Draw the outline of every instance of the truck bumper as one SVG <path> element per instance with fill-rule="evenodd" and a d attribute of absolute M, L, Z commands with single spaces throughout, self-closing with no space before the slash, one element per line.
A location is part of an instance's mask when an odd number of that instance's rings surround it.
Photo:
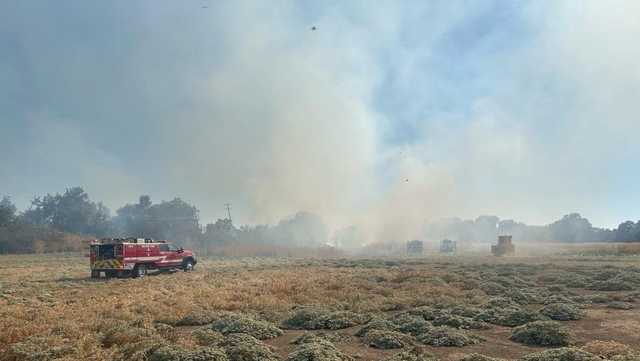
<path fill-rule="evenodd" d="M 120 260 L 116 259 L 112 259 L 110 260 L 100 260 L 94 261 L 91 265 L 91 269 L 94 270 L 119 270 L 124 269 L 124 263 Z"/>

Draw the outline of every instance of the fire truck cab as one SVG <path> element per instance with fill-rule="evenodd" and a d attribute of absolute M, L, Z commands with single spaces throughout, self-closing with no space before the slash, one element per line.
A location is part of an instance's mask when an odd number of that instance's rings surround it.
<path fill-rule="evenodd" d="M 197 262 L 195 254 L 190 250 L 179 248 L 166 241 L 138 238 L 97 239 L 90 243 L 90 254 L 91 278 L 99 278 L 103 272 L 107 278 L 114 277 L 143 277 L 150 270 L 170 270 L 181 269 L 186 272 L 193 270 Z"/>

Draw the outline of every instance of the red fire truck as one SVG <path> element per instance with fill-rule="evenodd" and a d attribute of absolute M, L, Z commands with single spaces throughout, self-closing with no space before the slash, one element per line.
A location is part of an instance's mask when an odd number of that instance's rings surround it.
<path fill-rule="evenodd" d="M 136 238 L 116 238 L 96 240 L 90 243 L 90 252 L 91 278 L 99 278 L 103 272 L 107 278 L 114 277 L 142 277 L 150 270 L 166 270 L 181 269 L 185 271 L 192 271 L 197 262 L 194 252 L 177 247 L 165 241 L 158 241 L 150 239 Z"/>

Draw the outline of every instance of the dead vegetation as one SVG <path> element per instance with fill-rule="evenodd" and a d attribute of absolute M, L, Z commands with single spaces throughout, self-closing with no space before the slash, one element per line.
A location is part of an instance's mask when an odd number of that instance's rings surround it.
<path fill-rule="evenodd" d="M 139 279 L 97 281 L 88 279 L 86 260 L 79 256 L 7 256 L 0 260 L 0 360 L 83 360 L 186 361 L 209 360 L 249 361 L 257 360 L 322 361 L 369 360 L 406 361 L 493 361 L 500 359 L 531 361 L 581 360 L 638 361 L 640 318 L 634 311 L 640 298 L 640 267 L 633 262 L 567 260 L 514 262 L 508 259 L 490 263 L 480 259 L 465 258 L 393 260 L 367 260 L 347 259 L 327 260 L 259 259 L 211 260 L 202 262 L 197 272 L 167 274 Z"/>

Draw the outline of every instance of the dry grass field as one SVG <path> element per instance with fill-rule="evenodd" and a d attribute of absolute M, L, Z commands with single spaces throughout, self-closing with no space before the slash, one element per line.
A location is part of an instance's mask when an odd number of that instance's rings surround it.
<path fill-rule="evenodd" d="M 195 272 L 164 273 L 139 279 L 90 280 L 87 259 L 79 255 L 56 255 L 0 256 L 0 360 L 142 360 L 159 361 L 250 360 L 327 361 L 356 360 L 487 360 L 491 357 L 518 360 L 640 360 L 640 259 L 634 256 L 562 256 L 494 259 L 486 257 L 439 257 L 415 259 L 261 259 L 249 258 L 200 260 Z"/>

